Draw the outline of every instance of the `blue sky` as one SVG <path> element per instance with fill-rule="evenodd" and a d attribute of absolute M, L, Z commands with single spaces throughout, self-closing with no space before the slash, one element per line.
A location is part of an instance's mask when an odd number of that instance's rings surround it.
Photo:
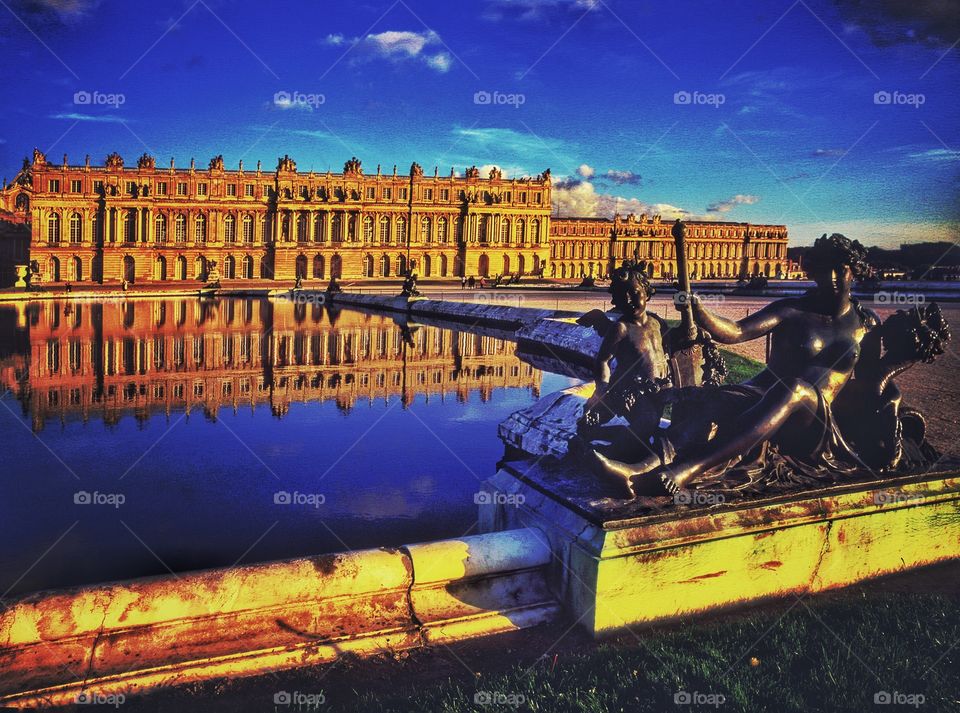
<path fill-rule="evenodd" d="M 9 179 L 35 145 L 58 162 L 66 152 L 73 164 L 117 150 L 131 163 L 144 151 L 185 166 L 193 156 L 201 167 L 221 152 L 228 165 L 275 167 L 277 156 L 289 153 L 303 170 L 340 170 L 348 157 L 358 155 L 368 172 L 419 162 L 428 170 L 498 165 L 510 176 L 553 169 L 562 214 L 609 215 L 615 210 L 787 224 L 793 245 L 809 244 L 819 233 L 839 231 L 869 244 L 892 245 L 926 239 L 957 239 L 960 159 L 960 54 L 957 16 L 933 0 L 879 0 L 870 15 L 858 16 L 855 3 L 788 0 L 653 3 L 622 0 L 406 0 L 375 2 L 233 2 L 226 0 L 178 0 L 153 3 L 85 0 L 3 0 L 0 21 L 6 111 L 0 121 L 0 166 Z"/>

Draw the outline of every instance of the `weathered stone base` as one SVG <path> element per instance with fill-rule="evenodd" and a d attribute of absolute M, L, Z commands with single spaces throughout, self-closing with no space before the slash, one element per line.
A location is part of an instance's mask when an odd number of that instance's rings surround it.
<path fill-rule="evenodd" d="M 82 695 L 131 695 L 155 688 L 220 677 L 235 677 L 327 662 L 348 654 L 365 656 L 514 630 L 548 621 L 559 615 L 561 609 L 546 584 L 545 567 L 551 557 L 542 533 L 502 532 L 407 546 L 345 553 L 34 594 L 9 603 L 0 616 L 0 706 L 27 707 L 72 704 Z"/>
<path fill-rule="evenodd" d="M 505 463 L 486 486 L 496 496 L 481 508 L 481 525 L 485 531 L 525 527 L 544 533 L 553 554 L 549 583 L 575 619 L 597 635 L 636 625 L 655 623 L 752 604 L 764 600 L 824 591 L 873 578 L 960 557 L 960 474 L 956 471 L 829 487 L 810 492 L 746 502 L 691 506 L 662 503 L 659 513 L 623 518 L 624 509 L 608 498 L 591 498 L 589 485 L 577 492 L 577 477 L 563 478 L 561 465 L 549 458 L 540 463 L 530 460 Z"/>

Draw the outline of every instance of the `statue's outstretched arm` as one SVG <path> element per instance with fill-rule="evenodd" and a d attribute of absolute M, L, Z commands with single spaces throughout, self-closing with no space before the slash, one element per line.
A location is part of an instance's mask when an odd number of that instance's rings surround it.
<path fill-rule="evenodd" d="M 773 302 L 749 316 L 738 321 L 734 321 L 713 313 L 705 308 L 695 296 L 692 300 L 694 319 L 699 326 L 709 332 L 716 341 L 725 344 L 733 344 L 753 340 L 770 332 L 783 321 L 787 308 L 782 300 Z"/>

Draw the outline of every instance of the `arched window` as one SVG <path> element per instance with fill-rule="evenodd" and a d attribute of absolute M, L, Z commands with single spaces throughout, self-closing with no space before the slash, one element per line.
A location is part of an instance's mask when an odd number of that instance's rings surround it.
<path fill-rule="evenodd" d="M 478 233 L 478 240 L 482 243 L 486 243 L 488 239 L 488 226 L 489 216 L 479 216 Z"/>
<path fill-rule="evenodd" d="M 448 260 L 446 255 L 440 255 L 440 277 L 447 277 L 448 267 Z"/>
<path fill-rule="evenodd" d="M 407 271 L 407 264 L 406 257 L 402 254 L 397 256 L 396 262 L 398 275 L 405 275 Z"/>
<path fill-rule="evenodd" d="M 541 243 L 540 224 L 540 220 L 534 219 L 531 223 L 531 227 L 532 237 L 533 243 L 538 245 Z"/>
<path fill-rule="evenodd" d="M 254 224 L 252 216 L 248 215 L 244 215 L 242 222 L 242 239 L 245 244 L 253 244 L 254 240 Z"/>
<path fill-rule="evenodd" d="M 307 277 L 307 259 L 305 255 L 301 254 L 296 257 L 296 277 L 301 279 Z"/>
<path fill-rule="evenodd" d="M 82 219 L 79 213 L 76 212 L 71 215 L 69 223 L 70 243 L 78 243 L 82 242 Z"/>
<path fill-rule="evenodd" d="M 478 272 L 481 277 L 489 277 L 489 259 L 486 254 L 482 254 L 479 258 L 478 263 Z"/>
<path fill-rule="evenodd" d="M 291 225 L 290 217 L 289 213 L 285 213 L 282 217 L 281 222 L 281 241 L 290 241 L 290 229 Z"/>
<path fill-rule="evenodd" d="M 176 278 L 180 280 L 187 280 L 187 262 L 185 257 L 181 255 L 177 257 L 176 264 Z"/>
<path fill-rule="evenodd" d="M 227 279 L 235 279 L 235 259 L 232 255 L 228 255 L 224 261 L 224 277 Z"/>
<path fill-rule="evenodd" d="M 195 242 L 200 243 L 205 243 L 207 236 L 207 227 L 205 214 L 201 213 L 197 215 L 195 222 Z"/>
<path fill-rule="evenodd" d="M 83 277 L 82 262 L 80 258 L 75 255 L 71 260 L 71 279 L 75 281 L 82 281 Z"/>
<path fill-rule="evenodd" d="M 374 224 L 372 216 L 365 216 L 363 219 L 363 239 L 365 243 L 372 243 L 374 240 Z"/>
<path fill-rule="evenodd" d="M 242 261 L 242 277 L 245 279 L 253 279 L 253 260 L 250 255 L 246 255 Z"/>
<path fill-rule="evenodd" d="M 367 254 L 364 259 L 364 266 L 363 273 L 365 277 L 372 278 L 374 275 L 374 260 L 372 255 Z"/>
<path fill-rule="evenodd" d="M 510 259 L 508 255 L 504 254 L 502 259 L 503 263 L 502 275 L 510 275 Z"/>
<path fill-rule="evenodd" d="M 380 219 L 380 244 L 389 244 L 391 235 L 389 218 L 385 216 Z"/>
<path fill-rule="evenodd" d="M 342 278 L 342 256 L 338 254 L 334 254 L 331 259 L 331 277 L 338 279 Z"/>
<path fill-rule="evenodd" d="M 343 239 L 342 222 L 342 216 L 338 213 L 334 213 L 331 224 L 332 230 L 332 240 L 336 242 L 341 242 Z"/>
<path fill-rule="evenodd" d="M 186 217 L 182 214 L 178 214 L 175 218 L 175 242 L 180 243 L 186 242 L 187 236 Z"/>
<path fill-rule="evenodd" d="M 442 244 L 446 243 L 448 238 L 447 227 L 447 219 L 442 217 L 436 221 L 436 234 L 437 242 Z"/>
<path fill-rule="evenodd" d="M 432 260 L 430 255 L 424 255 L 422 260 L 423 270 L 423 277 L 431 277 Z"/>
<path fill-rule="evenodd" d="M 380 260 L 380 276 L 385 277 L 390 276 L 390 260 L 387 255 L 383 255 Z"/>
<path fill-rule="evenodd" d="M 236 242 L 236 218 L 232 215 L 227 215 L 224 221 L 224 242 L 231 244 Z"/>
<path fill-rule="evenodd" d="M 526 225 L 524 219 L 518 219 L 516 227 L 516 234 L 517 242 L 521 244 L 525 243 L 526 239 Z"/>
<path fill-rule="evenodd" d="M 162 214 L 157 214 L 154 219 L 154 239 L 156 243 L 165 243 L 167 240 L 167 225 L 166 216 Z"/>
<path fill-rule="evenodd" d="M 92 216 L 92 241 L 99 243 L 103 241 L 103 222 L 99 211 L 95 211 Z"/>
<path fill-rule="evenodd" d="M 424 217 L 421 221 L 421 238 L 423 242 L 428 243 L 432 242 L 432 226 L 430 218 Z"/>
<path fill-rule="evenodd" d="M 324 256 L 317 254 L 313 260 L 313 278 L 320 279 L 324 278 L 325 266 Z"/>
<path fill-rule="evenodd" d="M 501 219 L 500 232 L 500 241 L 505 244 L 510 244 L 510 231 L 511 227 L 509 219 L 504 218 Z"/>
<path fill-rule="evenodd" d="M 397 240 L 398 244 L 404 244 L 406 240 L 407 228 L 406 219 L 400 216 L 397 220 Z"/>

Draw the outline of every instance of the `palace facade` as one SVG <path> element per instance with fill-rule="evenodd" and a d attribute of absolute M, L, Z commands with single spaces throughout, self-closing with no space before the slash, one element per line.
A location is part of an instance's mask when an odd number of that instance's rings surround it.
<path fill-rule="evenodd" d="M 672 222 L 660 220 L 660 216 L 649 217 L 630 214 L 624 218 L 617 216 L 613 219 L 587 218 L 553 218 L 551 223 L 549 276 L 563 279 L 607 276 L 610 269 L 630 258 L 647 261 L 651 278 L 675 279 L 678 274 L 675 242 L 671 235 Z M 789 273 L 789 262 L 787 258 L 787 230 L 785 226 L 711 221 L 686 221 L 687 260 L 692 279 L 737 278 L 761 275 L 772 278 L 786 278 Z"/>
<path fill-rule="evenodd" d="M 97 419 L 113 425 L 126 416 L 143 422 L 153 415 L 197 411 L 214 419 L 220 408 L 254 408 L 266 404 L 278 418 L 286 414 L 292 403 L 334 401 L 342 411 L 364 402 L 399 397 L 405 407 L 417 396 L 465 401 L 473 395 L 487 402 L 497 388 L 526 388 L 539 397 L 541 372 L 516 357 L 514 343 L 474 333 L 425 327 L 406 333 L 391 319 L 350 311 L 338 312 L 313 304 L 234 299 L 220 301 L 168 300 L 131 300 L 105 307 L 102 303 L 46 301 L 19 304 L 2 315 L 15 339 L 6 352 L 0 352 L 0 387 L 11 391 L 31 416 L 33 430 L 38 433 L 50 422 Z"/>
<path fill-rule="evenodd" d="M 484 178 L 474 166 L 462 176 L 427 176 L 415 162 L 407 175 L 388 173 L 365 174 L 359 160 L 350 159 L 341 174 L 298 172 L 294 161 L 285 155 L 274 170 L 225 170 L 222 156 L 213 158 L 206 169 L 161 167 L 146 153 L 130 168 L 117 153 L 106 157 L 105 166 L 75 165 L 51 163 L 37 150 L 12 183 L 4 189 L 3 209 L 13 215 L 30 214 L 29 260 L 39 283 L 159 283 L 188 280 L 274 280 L 288 283 L 297 278 L 324 280 L 332 276 L 349 280 L 398 277 L 410 268 L 426 279 L 540 273 L 548 256 L 551 180 L 549 170 L 535 178 L 506 179 L 494 168 Z"/>
<path fill-rule="evenodd" d="M 222 157 L 214 157 L 205 168 L 161 167 L 146 153 L 131 168 L 114 152 L 99 166 L 51 162 L 37 149 L 11 183 L 0 189 L 0 287 L 13 284 L 15 266 L 31 271 L 33 284 L 99 284 L 168 285 L 188 281 L 241 285 L 254 280 L 290 284 L 298 277 L 308 281 L 394 279 L 410 270 L 427 279 L 527 275 L 562 280 L 603 277 L 626 259 L 648 260 L 652 277 L 671 279 L 678 273 L 670 223 L 657 216 L 617 216 L 613 219 L 551 217 L 551 177 L 549 169 L 535 177 L 507 179 L 494 167 L 485 177 L 473 166 L 461 176 L 426 175 L 415 162 L 407 175 L 380 171 L 367 175 L 356 157 L 346 162 L 342 173 L 299 172 L 290 156 L 280 158 L 274 170 L 225 169 Z M 694 279 L 788 275 L 786 226 L 691 220 L 688 224 L 688 259 Z"/>

